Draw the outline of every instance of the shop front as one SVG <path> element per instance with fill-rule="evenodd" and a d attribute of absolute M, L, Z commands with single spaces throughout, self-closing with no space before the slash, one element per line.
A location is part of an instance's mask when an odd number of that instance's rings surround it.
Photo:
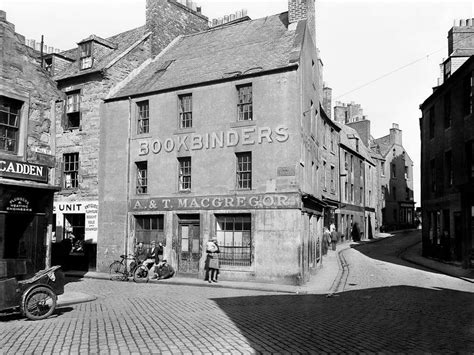
<path fill-rule="evenodd" d="M 48 184 L 48 167 L 40 165 L 0 159 L 0 258 L 26 260 L 27 274 L 31 274 L 47 266 L 48 242 L 48 227 L 52 220 L 52 206 L 55 189 Z"/>
<path fill-rule="evenodd" d="M 301 277 L 307 257 L 305 250 L 308 245 L 309 234 L 305 224 L 305 218 L 302 209 L 302 199 L 299 193 L 269 193 L 265 194 L 249 194 L 209 196 L 137 199 L 131 200 L 129 214 L 131 220 L 129 234 L 128 247 L 131 251 L 138 242 L 143 242 L 145 247 L 149 247 L 152 241 L 164 243 L 164 256 L 180 275 L 204 278 L 206 253 L 205 245 L 211 239 L 217 239 L 220 249 L 221 278 L 236 280 L 285 281 L 293 284 Z"/>
<path fill-rule="evenodd" d="M 62 265 L 66 269 L 70 269 L 86 271 L 95 269 L 96 265 L 97 243 L 98 217 L 98 201 L 94 200 L 78 201 L 66 201 L 55 201 L 53 209 L 53 236 L 52 240 L 53 260 Z"/>

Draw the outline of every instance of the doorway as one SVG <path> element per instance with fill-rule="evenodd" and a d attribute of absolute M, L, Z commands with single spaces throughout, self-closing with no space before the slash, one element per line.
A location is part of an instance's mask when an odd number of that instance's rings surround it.
<path fill-rule="evenodd" d="M 179 240 L 178 245 L 179 250 L 177 251 L 178 259 L 178 272 L 182 273 L 197 274 L 199 271 L 199 264 L 201 257 L 201 248 L 200 225 L 199 215 L 187 215 L 183 216 L 179 216 L 178 227 L 178 236 Z"/>
<path fill-rule="evenodd" d="M 4 243 L 3 258 L 8 259 L 22 259 L 30 261 L 27 264 L 28 272 L 36 271 L 45 267 L 45 227 L 44 220 L 45 216 L 41 214 L 25 214 L 7 213 L 5 216 Z"/>

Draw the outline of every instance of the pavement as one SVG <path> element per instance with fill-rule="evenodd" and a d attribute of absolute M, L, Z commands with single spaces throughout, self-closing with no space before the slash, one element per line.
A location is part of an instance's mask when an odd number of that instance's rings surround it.
<path fill-rule="evenodd" d="M 291 294 L 325 294 L 330 295 L 336 292 L 338 287 L 339 282 L 343 274 L 344 265 L 340 255 L 342 251 L 349 248 L 356 243 L 352 242 L 345 242 L 337 245 L 336 251 L 329 250 L 326 256 L 324 256 L 320 265 L 314 272 L 310 279 L 306 284 L 299 286 L 269 283 L 263 283 L 221 280 L 216 284 L 209 285 L 209 283 L 197 278 L 179 277 L 179 276 L 164 280 L 150 280 L 149 283 L 155 283 L 204 287 L 225 288 L 241 289 Z M 404 250 L 400 257 L 404 260 L 429 269 L 454 277 L 460 278 L 468 282 L 474 283 L 474 269 L 463 269 L 458 266 L 423 257 L 421 251 L 421 241 Z M 66 292 L 58 297 L 58 306 L 64 306 L 91 301 L 96 299 L 95 297 L 85 293 L 77 292 Z M 84 273 L 84 271 L 66 271 L 65 275 L 69 277 L 77 277 L 109 280 L 109 274 L 105 273 L 90 271 Z M 383 240 L 403 231 L 388 233 L 379 233 L 374 239 L 362 241 L 362 243 L 371 243 Z"/>

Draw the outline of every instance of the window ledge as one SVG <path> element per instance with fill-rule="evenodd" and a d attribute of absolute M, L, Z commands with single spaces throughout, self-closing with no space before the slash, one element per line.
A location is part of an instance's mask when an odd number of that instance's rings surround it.
<path fill-rule="evenodd" d="M 134 140 L 139 139 L 147 139 L 152 138 L 152 135 L 149 133 L 145 133 L 141 134 L 136 134 L 132 136 L 133 141 Z"/>
<path fill-rule="evenodd" d="M 230 126 L 232 128 L 236 128 L 248 126 L 255 126 L 258 124 L 254 121 L 256 120 L 246 120 L 244 121 L 239 121 L 231 123 Z"/>
<path fill-rule="evenodd" d="M 173 135 L 188 134 L 196 133 L 196 129 L 194 128 L 182 128 L 173 132 Z"/>

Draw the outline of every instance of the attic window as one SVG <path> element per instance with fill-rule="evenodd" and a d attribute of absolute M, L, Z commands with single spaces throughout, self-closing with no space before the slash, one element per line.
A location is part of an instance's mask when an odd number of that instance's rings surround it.
<path fill-rule="evenodd" d="M 82 70 L 91 68 L 93 63 L 92 52 L 92 42 L 90 41 L 84 43 L 80 45 L 80 69 Z"/>

